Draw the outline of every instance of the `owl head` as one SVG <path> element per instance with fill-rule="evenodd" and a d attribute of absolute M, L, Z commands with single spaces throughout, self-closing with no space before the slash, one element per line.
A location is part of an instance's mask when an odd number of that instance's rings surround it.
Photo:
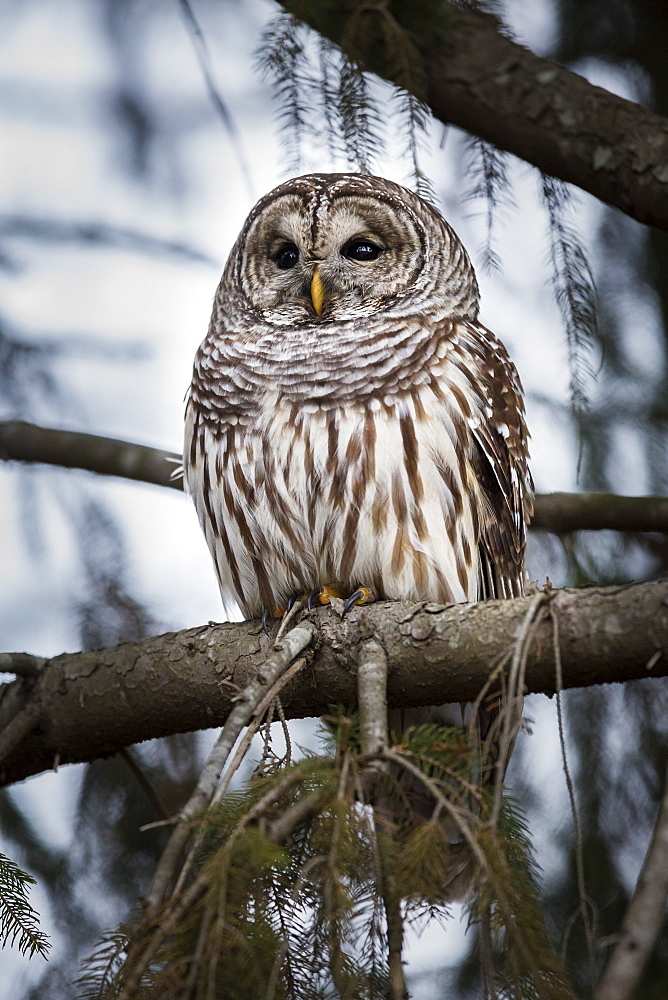
<path fill-rule="evenodd" d="M 352 320 L 382 312 L 418 313 L 438 300 L 441 314 L 474 319 L 478 310 L 478 289 L 471 263 L 458 237 L 433 206 L 407 189 L 382 178 L 355 174 L 310 174 L 288 180 L 261 199 L 252 210 L 232 252 L 220 289 L 233 288 L 244 297 L 243 308 L 250 309 L 265 323 L 284 325 L 304 324 L 310 326 Z"/>

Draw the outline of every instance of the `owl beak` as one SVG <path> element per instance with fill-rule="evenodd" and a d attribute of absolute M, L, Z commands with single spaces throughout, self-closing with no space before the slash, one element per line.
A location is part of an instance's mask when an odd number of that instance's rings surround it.
<path fill-rule="evenodd" d="M 311 279 L 310 292 L 313 306 L 318 317 L 322 312 L 325 294 L 325 287 L 319 273 L 318 267 L 316 268 Z"/>

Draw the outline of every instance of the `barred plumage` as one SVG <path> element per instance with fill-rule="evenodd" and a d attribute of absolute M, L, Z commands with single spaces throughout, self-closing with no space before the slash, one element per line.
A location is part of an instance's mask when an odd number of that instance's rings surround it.
<path fill-rule="evenodd" d="M 301 176 L 280 186 L 255 205 L 231 254 L 218 290 L 209 332 L 196 357 L 186 419 L 185 476 L 214 559 L 226 612 L 251 617 L 285 604 L 291 594 L 327 584 L 346 594 L 365 584 L 380 598 L 453 602 L 521 595 L 524 581 L 525 526 L 532 509 L 521 385 L 503 346 L 478 321 L 478 288 L 468 256 L 453 231 L 431 205 L 390 181 L 358 175 L 326 174 Z M 315 272 L 325 291 L 320 315 L 312 289 Z M 366 241 L 366 260 L 345 253 Z"/>

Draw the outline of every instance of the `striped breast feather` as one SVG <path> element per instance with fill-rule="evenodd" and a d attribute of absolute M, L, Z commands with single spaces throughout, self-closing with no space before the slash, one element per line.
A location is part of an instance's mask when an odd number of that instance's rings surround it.
<path fill-rule="evenodd" d="M 480 599 L 521 597 L 525 583 L 524 561 L 527 525 L 533 511 L 533 485 L 528 465 L 528 432 L 525 424 L 523 394 L 519 376 L 503 345 L 483 325 L 467 323 L 458 325 L 452 359 L 480 400 L 478 411 L 469 422 L 474 443 L 473 463 L 484 497 L 480 514 L 479 556 L 480 560 Z"/>

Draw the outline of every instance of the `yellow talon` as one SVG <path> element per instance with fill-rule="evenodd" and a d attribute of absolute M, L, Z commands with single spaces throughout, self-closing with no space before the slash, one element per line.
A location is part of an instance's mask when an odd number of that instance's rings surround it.
<path fill-rule="evenodd" d="M 356 589 L 347 599 L 344 606 L 343 613 L 344 616 L 354 605 L 363 605 L 375 601 L 375 594 L 369 587 L 361 586 Z"/>
<path fill-rule="evenodd" d="M 375 599 L 375 595 L 371 589 L 364 586 L 360 586 L 355 593 L 360 595 L 354 603 L 357 605 L 363 605 L 368 603 L 372 603 Z"/>
<path fill-rule="evenodd" d="M 321 605 L 329 605 L 331 598 L 340 598 L 340 593 L 334 588 L 326 585 L 321 588 L 319 596 L 319 601 Z"/>
<path fill-rule="evenodd" d="M 331 599 L 340 597 L 339 592 L 334 588 L 327 585 L 316 588 L 309 593 L 307 603 L 307 607 L 310 612 L 316 602 L 324 606 L 328 605 Z"/>

